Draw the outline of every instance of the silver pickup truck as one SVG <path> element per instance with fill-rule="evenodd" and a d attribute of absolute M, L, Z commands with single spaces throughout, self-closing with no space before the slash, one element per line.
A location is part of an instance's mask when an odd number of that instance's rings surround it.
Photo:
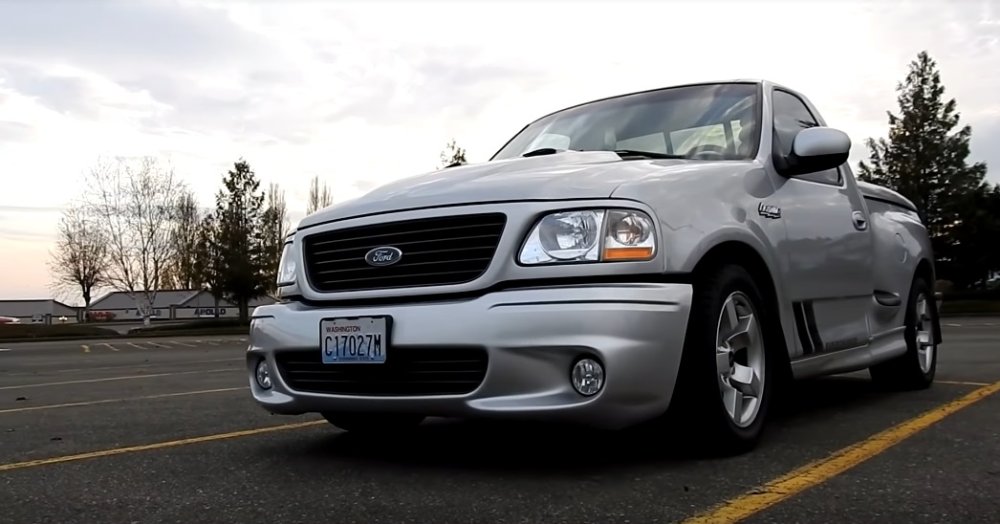
<path fill-rule="evenodd" d="M 304 218 L 285 246 L 279 274 L 280 302 L 254 310 L 246 362 L 253 398 L 267 411 L 284 414 L 319 413 L 335 426 L 351 431 L 394 431 L 419 424 L 427 416 L 531 419 L 583 424 L 610 429 L 647 424 L 704 438 L 737 451 L 758 443 L 769 407 L 794 379 L 869 369 L 872 379 L 897 388 L 925 388 L 932 384 L 941 337 L 933 291 L 935 267 L 928 236 L 912 203 L 892 190 L 856 181 L 847 161 L 851 142 L 843 132 L 828 127 L 807 97 L 771 82 L 741 80 L 676 86 L 596 100 L 549 114 L 523 127 L 488 162 L 451 167 L 397 181 Z"/>

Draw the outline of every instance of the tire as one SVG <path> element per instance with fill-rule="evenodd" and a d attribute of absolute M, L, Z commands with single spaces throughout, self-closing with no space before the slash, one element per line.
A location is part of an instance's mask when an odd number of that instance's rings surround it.
<path fill-rule="evenodd" d="M 712 446 L 710 453 L 726 455 L 743 453 L 755 447 L 759 442 L 766 420 L 771 397 L 781 371 L 774 354 L 775 331 L 771 312 L 767 310 L 761 291 L 748 271 L 738 265 L 723 265 L 695 283 L 694 294 L 677 383 L 668 416 L 674 432 L 684 432 L 695 438 L 693 444 Z M 737 338 L 728 336 L 741 330 L 732 328 L 731 316 L 735 312 L 740 326 L 750 328 Z M 748 381 L 747 370 L 753 371 Z"/>
<path fill-rule="evenodd" d="M 424 419 L 424 415 L 404 414 L 349 413 L 345 412 L 338 413 L 326 412 L 321 415 L 331 424 L 345 431 L 355 433 L 389 433 L 418 427 Z"/>
<path fill-rule="evenodd" d="M 929 388 L 934 381 L 938 354 L 936 340 L 937 318 L 936 308 L 933 303 L 934 295 L 928 282 L 923 277 L 915 277 L 907 302 L 904 325 L 904 336 L 907 348 L 905 353 L 890 360 L 869 367 L 870 375 L 875 382 L 890 389 L 916 390 Z"/>

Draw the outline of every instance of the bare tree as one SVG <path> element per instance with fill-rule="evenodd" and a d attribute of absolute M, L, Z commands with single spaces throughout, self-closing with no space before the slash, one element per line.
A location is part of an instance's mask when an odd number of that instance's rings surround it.
<path fill-rule="evenodd" d="M 451 141 L 447 143 L 445 149 L 440 154 L 441 168 L 454 167 L 468 163 L 467 162 L 465 149 L 459 147 L 453 138 Z"/>
<path fill-rule="evenodd" d="M 285 239 L 289 232 L 290 224 L 288 217 L 284 191 L 280 190 L 277 184 L 271 183 L 266 193 L 266 207 L 262 215 L 264 262 L 268 285 L 267 291 L 272 294 L 276 292 L 276 283 L 278 267 Z"/>
<path fill-rule="evenodd" d="M 106 239 L 110 258 L 107 274 L 108 283 L 115 289 L 125 292 L 134 300 L 143 317 L 145 324 L 149 324 L 158 291 L 164 282 L 165 271 L 175 254 L 175 245 L 172 241 L 178 200 L 184 187 L 171 169 L 151 156 L 131 159 L 120 158 L 99 161 L 88 173 L 86 198 L 90 213 L 98 222 Z"/>
<path fill-rule="evenodd" d="M 83 321 L 87 321 L 93 290 L 105 283 L 108 266 L 108 254 L 107 243 L 102 230 L 97 222 L 89 218 L 84 208 L 73 206 L 65 210 L 59 224 L 55 247 L 50 259 L 49 266 L 57 290 L 66 294 L 78 292 L 84 301 L 84 312 Z"/>
<path fill-rule="evenodd" d="M 320 188 L 319 176 L 315 176 L 310 182 L 310 186 L 306 214 L 311 214 L 316 211 L 332 204 L 332 196 L 328 186 L 324 183 Z"/>

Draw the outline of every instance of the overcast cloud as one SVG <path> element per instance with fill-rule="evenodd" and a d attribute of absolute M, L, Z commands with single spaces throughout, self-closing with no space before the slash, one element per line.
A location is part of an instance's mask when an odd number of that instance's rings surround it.
<path fill-rule="evenodd" d="M 61 206 L 80 192 L 81 173 L 100 155 L 158 154 L 167 157 L 205 205 L 209 203 L 227 167 L 244 156 L 264 180 L 284 187 L 295 221 L 303 215 L 309 178 L 319 174 L 333 186 L 336 200 L 352 198 L 383 182 L 435 168 L 443 145 L 454 136 L 473 162 L 484 160 L 528 121 L 558 108 L 599 97 L 682 82 L 740 77 L 768 78 L 802 90 L 816 103 L 830 124 L 849 132 L 854 141 L 853 162 L 865 157 L 864 138 L 886 133 L 885 110 L 895 110 L 895 86 L 918 51 L 925 49 L 939 62 L 949 95 L 957 98 L 964 122 L 973 126 L 972 158 L 989 163 L 991 180 L 1000 181 L 1000 86 L 1000 9 L 997 1 L 819 1 L 581 2 L 317 2 L 71 1 L 43 0 L 31 2 L 0 2 L 0 169 L 5 190 L 0 193 L 0 251 L 0 296 L 9 297 L 49 296 L 44 264 Z"/>

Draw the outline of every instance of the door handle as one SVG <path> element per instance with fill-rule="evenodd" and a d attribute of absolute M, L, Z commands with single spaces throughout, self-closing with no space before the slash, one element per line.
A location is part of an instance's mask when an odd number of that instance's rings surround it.
<path fill-rule="evenodd" d="M 867 230 L 867 219 L 861 211 L 854 211 L 852 214 L 853 223 L 855 228 L 860 231 Z"/>

